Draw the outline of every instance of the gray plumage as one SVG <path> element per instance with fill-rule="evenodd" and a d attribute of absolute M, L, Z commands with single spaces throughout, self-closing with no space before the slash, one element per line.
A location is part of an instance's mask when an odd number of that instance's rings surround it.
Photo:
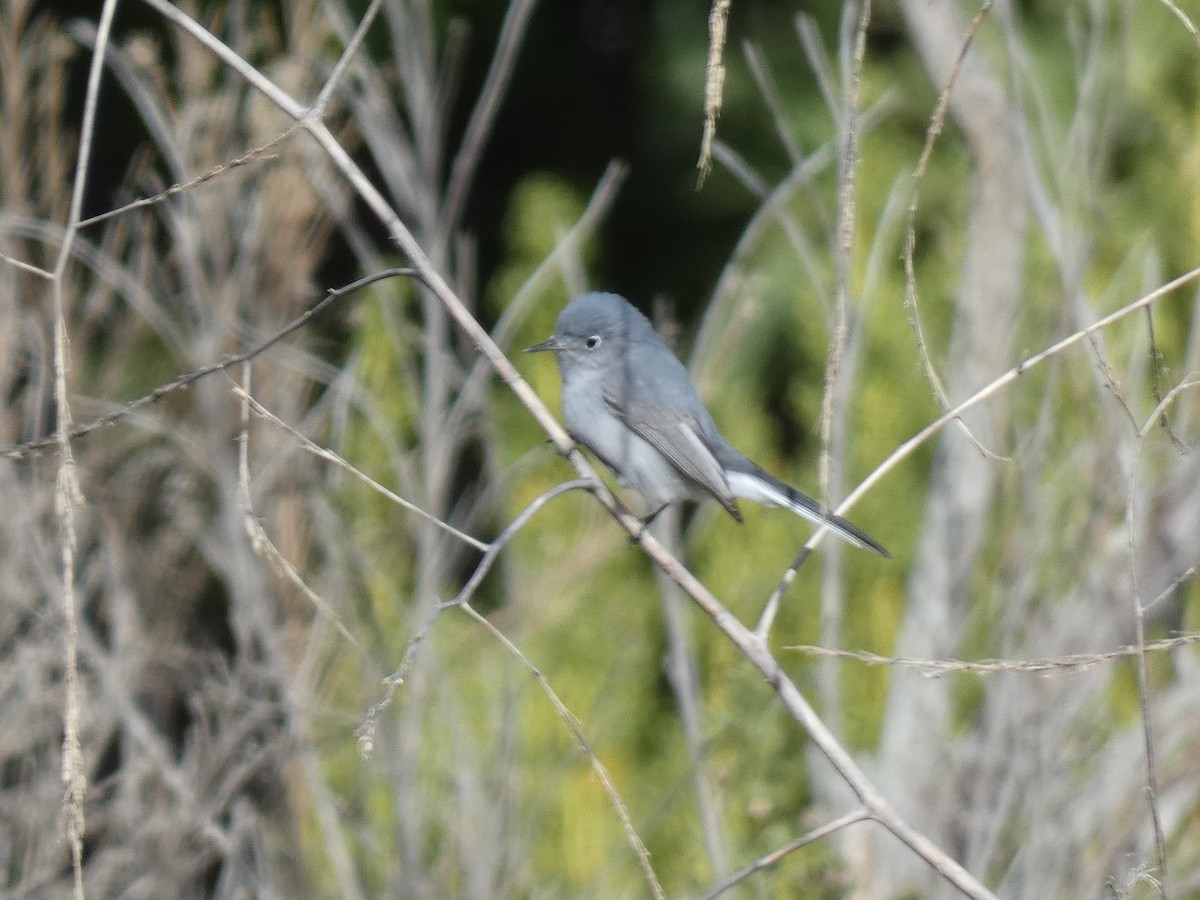
<path fill-rule="evenodd" d="M 574 299 L 562 310 L 551 337 L 540 344 L 527 348 L 527 352 L 554 351 L 563 381 L 562 408 L 568 431 L 614 472 L 622 484 L 647 498 L 655 512 L 671 502 L 714 498 L 740 522 L 737 498 L 789 509 L 814 522 L 825 525 L 848 542 L 888 557 L 889 553 L 881 545 L 842 517 L 823 512 L 817 501 L 770 475 L 730 445 L 721 435 L 697 393 L 686 369 L 658 336 L 648 319 L 618 294 L 589 292 Z"/>

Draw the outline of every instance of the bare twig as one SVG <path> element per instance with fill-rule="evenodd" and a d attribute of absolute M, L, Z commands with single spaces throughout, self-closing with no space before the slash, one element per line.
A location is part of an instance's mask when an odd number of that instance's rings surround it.
<path fill-rule="evenodd" d="M 256 162 L 275 161 L 279 159 L 278 155 L 267 153 L 281 143 L 295 131 L 294 126 L 269 141 L 248 151 L 237 158 L 216 166 L 184 182 L 173 185 L 151 196 L 137 199 L 121 206 L 93 216 L 79 223 L 81 228 L 100 224 L 131 212 L 158 204 L 180 194 L 188 192 L 200 185 L 227 174 L 237 169 Z"/>
<path fill-rule="evenodd" d="M 758 872 L 775 865 L 791 853 L 815 841 L 823 839 L 840 830 L 856 823 L 872 819 L 870 813 L 864 809 L 852 811 L 805 834 L 767 854 L 725 879 L 702 896 L 702 900 L 713 900 L 740 882 Z"/>
<path fill-rule="evenodd" d="M 593 751 L 578 719 L 563 702 L 544 675 L 507 636 L 469 604 L 463 603 L 458 607 L 486 630 L 523 664 L 536 681 L 572 734 L 576 742 L 586 756 L 620 821 L 627 839 L 637 856 L 655 900 L 665 900 L 666 896 L 651 863 L 650 854 L 632 822 L 628 809 L 605 767 Z"/>
<path fill-rule="evenodd" d="M 843 111 L 839 98 L 833 66 L 826 51 L 819 26 L 815 18 L 810 14 L 800 12 L 794 17 L 793 24 L 803 51 L 825 104 L 840 132 Z"/>
<path fill-rule="evenodd" d="M 847 439 L 845 387 L 841 372 L 847 352 L 850 321 L 850 285 L 857 211 L 857 181 L 861 80 L 871 8 L 870 0 L 860 0 L 848 72 L 843 72 L 843 96 L 839 126 L 841 148 L 834 248 L 836 279 L 833 326 L 827 354 L 820 422 L 820 452 L 818 462 L 819 495 L 823 503 L 841 490 L 841 474 Z M 828 564 L 823 568 L 820 598 L 820 632 L 822 644 L 840 643 L 843 620 L 841 546 L 835 546 L 829 553 Z M 839 672 L 832 664 L 818 667 L 817 684 L 822 707 L 836 735 L 842 733 Z M 774 613 L 763 612 L 760 636 L 765 638 Z M 844 17 L 851 17 L 854 7 L 849 3 L 844 10 Z M 834 421 L 835 404 L 839 412 L 838 423 Z"/>
<path fill-rule="evenodd" d="M 1166 400 L 1161 391 L 1162 368 L 1162 355 L 1159 349 L 1155 330 L 1153 314 L 1148 308 L 1145 313 L 1148 342 L 1147 351 L 1151 369 L 1150 376 L 1153 396 L 1158 406 L 1157 410 L 1160 424 L 1176 449 L 1182 452 L 1186 450 L 1186 445 L 1171 425 L 1171 421 L 1165 412 Z"/>
<path fill-rule="evenodd" d="M 105 0 L 98 25 L 96 45 L 90 64 L 69 213 L 62 244 L 56 262 L 52 285 L 54 309 L 54 391 L 56 407 L 56 432 L 53 441 L 60 455 L 55 497 L 55 506 L 61 529 L 62 604 L 64 617 L 65 687 L 62 775 L 65 787 L 64 808 L 68 843 L 70 847 L 76 900 L 84 899 L 83 863 L 84 803 L 87 786 L 80 735 L 80 707 L 75 582 L 76 525 L 75 512 L 82 495 L 71 445 L 71 415 L 67 387 L 67 372 L 70 365 L 64 291 L 65 277 L 81 215 L 84 191 L 87 183 L 104 58 L 116 9 L 116 0 Z"/>
<path fill-rule="evenodd" d="M 585 479 L 574 479 L 560 484 L 544 492 L 536 498 L 490 543 L 471 576 L 455 598 L 444 605 L 455 606 L 468 603 L 497 558 L 500 552 L 520 529 L 548 502 L 569 491 L 583 489 L 591 490 L 595 486 L 593 481 Z"/>
<path fill-rule="evenodd" d="M 992 0 L 985 0 L 969 27 L 963 40 L 949 78 L 940 95 L 927 131 L 925 143 L 914 173 L 904 248 L 905 288 L 905 304 L 927 378 L 943 411 L 950 407 L 950 400 L 930 356 L 920 319 L 914 262 L 916 235 L 916 218 L 920 203 L 920 187 L 937 138 L 943 127 L 953 90 L 964 60 L 992 4 Z M 1004 458 L 983 446 L 960 417 L 955 420 L 963 432 L 980 451 L 993 460 Z"/>
<path fill-rule="evenodd" d="M 870 473 L 842 502 L 833 512 L 844 516 L 855 502 L 897 465 L 934 436 L 948 423 L 954 421 L 969 409 L 994 395 L 1034 367 L 1057 355 L 1087 337 L 1154 303 L 1184 286 L 1200 279 L 1200 267 L 1192 269 L 1087 327 L 1079 330 L 1024 360 L 983 387 L 974 394 L 927 426 L 897 448 Z M 764 605 L 764 609 L 754 633 L 764 635 L 768 633 L 780 598 L 791 584 L 810 551 L 822 540 L 827 529 L 822 526 L 812 535 Z M 1175 396 L 1175 390 L 1163 402 Z"/>
<path fill-rule="evenodd" d="M 1191 19 L 1177 4 L 1174 0 L 1160 0 L 1172 13 L 1181 23 L 1195 42 L 1200 48 L 1200 31 Z"/>
<path fill-rule="evenodd" d="M 585 480 L 563 482 L 538 496 L 491 542 L 485 544 L 472 540 L 484 554 L 471 577 L 454 599 L 437 604 L 427 619 L 406 643 L 400 663 L 394 671 L 384 679 L 385 691 L 383 696 L 370 707 L 356 730 L 360 751 L 365 756 L 370 756 L 374 747 L 374 738 L 378 716 L 389 706 L 399 688 L 403 685 L 415 662 L 416 651 L 431 631 L 441 614 L 448 609 L 467 604 L 502 549 L 528 520 L 549 501 L 562 494 L 575 489 L 592 489 L 595 485 Z"/>
<path fill-rule="evenodd" d="M 486 551 L 489 545 L 455 527 L 387 488 L 333 451 L 314 442 L 266 408 L 251 396 L 235 386 L 234 391 L 235 395 L 245 400 L 255 414 L 291 435 L 309 453 L 334 464 L 380 495 L 410 511 L 463 542 L 481 551 Z"/>
<path fill-rule="evenodd" d="M 342 52 L 313 103 L 309 112 L 310 117 L 319 118 L 323 115 L 334 93 L 341 85 L 342 78 L 364 43 L 368 32 L 378 16 L 383 0 L 371 0 L 358 22 L 352 35 L 346 42 Z"/>
<path fill-rule="evenodd" d="M 704 85 L 704 127 L 697 167 L 699 171 L 697 183 L 697 190 L 702 187 L 711 166 L 712 148 L 722 101 L 725 72 L 723 58 L 728 16 L 732 0 L 713 0 L 709 18 L 709 42 Z"/>
<path fill-rule="evenodd" d="M 1157 866 L 1155 884 L 1159 896 L 1165 900 L 1170 896 L 1167 886 L 1168 875 L 1165 837 L 1159 805 L 1159 779 L 1147 673 L 1145 622 L 1146 611 L 1162 597 L 1143 604 L 1140 592 L 1136 560 L 1137 518 L 1136 504 L 1141 449 L 1147 436 L 1157 420 L 1166 421 L 1166 408 L 1185 389 L 1196 386 L 1198 380 L 1192 377 L 1179 384 L 1160 400 L 1139 431 L 1129 467 L 1129 487 L 1126 505 L 1126 525 L 1137 653 L 1135 657 L 1138 695 L 1146 770 L 1146 792 L 1154 838 Z M 1153 343 L 1150 351 L 1154 355 Z"/>
<path fill-rule="evenodd" d="M 340 634 L 352 645 L 358 647 L 359 643 L 329 603 L 306 584 L 301 575 L 270 539 L 258 519 L 253 503 L 249 465 L 249 417 L 251 405 L 250 382 L 251 376 L 250 367 L 245 365 L 242 386 L 232 385 L 235 395 L 241 399 L 241 427 L 238 438 L 238 484 L 246 531 L 255 552 L 269 561 L 278 572 L 295 586 L 313 605 L 318 612 L 333 624 Z"/>
<path fill-rule="evenodd" d="M 1010 673 L 1043 675 L 1083 671 L 1099 665 L 1136 657 L 1145 653 L 1171 650 L 1200 643 L 1200 633 L 1190 633 L 1139 645 L 1135 644 L 1100 653 L 1082 653 L 1028 660 L 1002 659 L 971 661 L 952 659 L 923 659 L 887 656 L 864 651 L 835 649 L 809 645 L 794 645 L 781 648 L 813 656 L 842 659 L 857 662 L 870 666 L 880 666 L 912 668 L 932 678 L 959 673 L 985 675 Z M 1195 575 L 1200 567 L 1193 567 L 1185 573 L 1180 582 Z"/>
<path fill-rule="evenodd" d="M 743 44 L 743 54 L 758 88 L 759 95 L 767 105 L 776 134 L 786 153 L 793 170 L 803 163 L 803 156 L 784 111 L 784 104 L 769 65 L 758 46 L 746 40 Z"/>
<path fill-rule="evenodd" d="M 337 299 L 375 282 L 394 277 L 421 277 L 416 270 L 409 268 L 396 268 L 366 276 L 338 289 L 332 289 L 311 308 L 266 339 L 244 352 L 181 375 L 112 412 L 71 429 L 67 436 L 73 441 L 128 417 L 142 408 L 156 403 L 171 393 L 187 388 L 206 377 L 252 360 L 300 329 Z M 0 449 L 0 456 L 16 459 L 53 449 L 58 446 L 56 439 L 43 439 Z"/>
<path fill-rule="evenodd" d="M 0 252 L 0 261 L 12 266 L 20 270 L 49 281 L 54 279 L 54 273 L 50 272 L 28 263 L 11 257 Z"/>
<path fill-rule="evenodd" d="M 945 413 L 902 444 L 883 461 L 848 495 L 834 512 L 843 516 L 852 505 L 891 470 L 950 422 L 961 416 L 964 412 L 996 394 L 1036 366 L 1072 347 L 1092 334 L 1105 329 L 1143 308 L 1152 305 L 1180 288 L 1200 279 L 1200 267 L 1195 267 L 1086 327 L 1079 330 L 1025 359 L 977 391 L 957 406 Z M 827 530 L 822 528 L 815 533 L 808 543 L 814 546 Z"/>

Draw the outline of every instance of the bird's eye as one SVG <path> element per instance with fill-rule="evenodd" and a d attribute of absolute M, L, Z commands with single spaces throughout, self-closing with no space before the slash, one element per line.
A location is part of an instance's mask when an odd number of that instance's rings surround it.
<path fill-rule="evenodd" d="M 591 335 L 585 341 L 586 349 L 593 350 L 600 346 L 601 342 L 600 336 L 596 335 Z"/>

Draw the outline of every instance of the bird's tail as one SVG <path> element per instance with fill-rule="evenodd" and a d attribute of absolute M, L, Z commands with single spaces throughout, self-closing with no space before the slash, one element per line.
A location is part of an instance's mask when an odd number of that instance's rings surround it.
<path fill-rule="evenodd" d="M 870 550 L 888 559 L 892 555 L 880 544 L 860 529 L 842 517 L 824 511 L 818 502 L 747 460 L 744 465 L 749 471 L 727 471 L 727 480 L 734 496 L 769 506 L 783 507 L 819 525 L 824 525 L 840 537 L 853 545 Z"/>

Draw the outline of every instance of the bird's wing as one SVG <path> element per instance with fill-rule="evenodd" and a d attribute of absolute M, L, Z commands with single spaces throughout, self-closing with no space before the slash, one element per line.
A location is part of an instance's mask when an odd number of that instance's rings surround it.
<path fill-rule="evenodd" d="M 723 468 L 706 436 L 705 422 L 699 416 L 707 417 L 689 382 L 677 384 L 668 376 L 665 385 L 661 381 L 650 391 L 640 377 L 633 377 L 626 382 L 624 396 L 618 396 L 606 389 L 604 398 L 609 410 L 635 433 L 665 456 L 678 471 L 709 493 L 740 521 L 740 516 Z M 666 399 L 673 401 L 668 410 Z"/>

